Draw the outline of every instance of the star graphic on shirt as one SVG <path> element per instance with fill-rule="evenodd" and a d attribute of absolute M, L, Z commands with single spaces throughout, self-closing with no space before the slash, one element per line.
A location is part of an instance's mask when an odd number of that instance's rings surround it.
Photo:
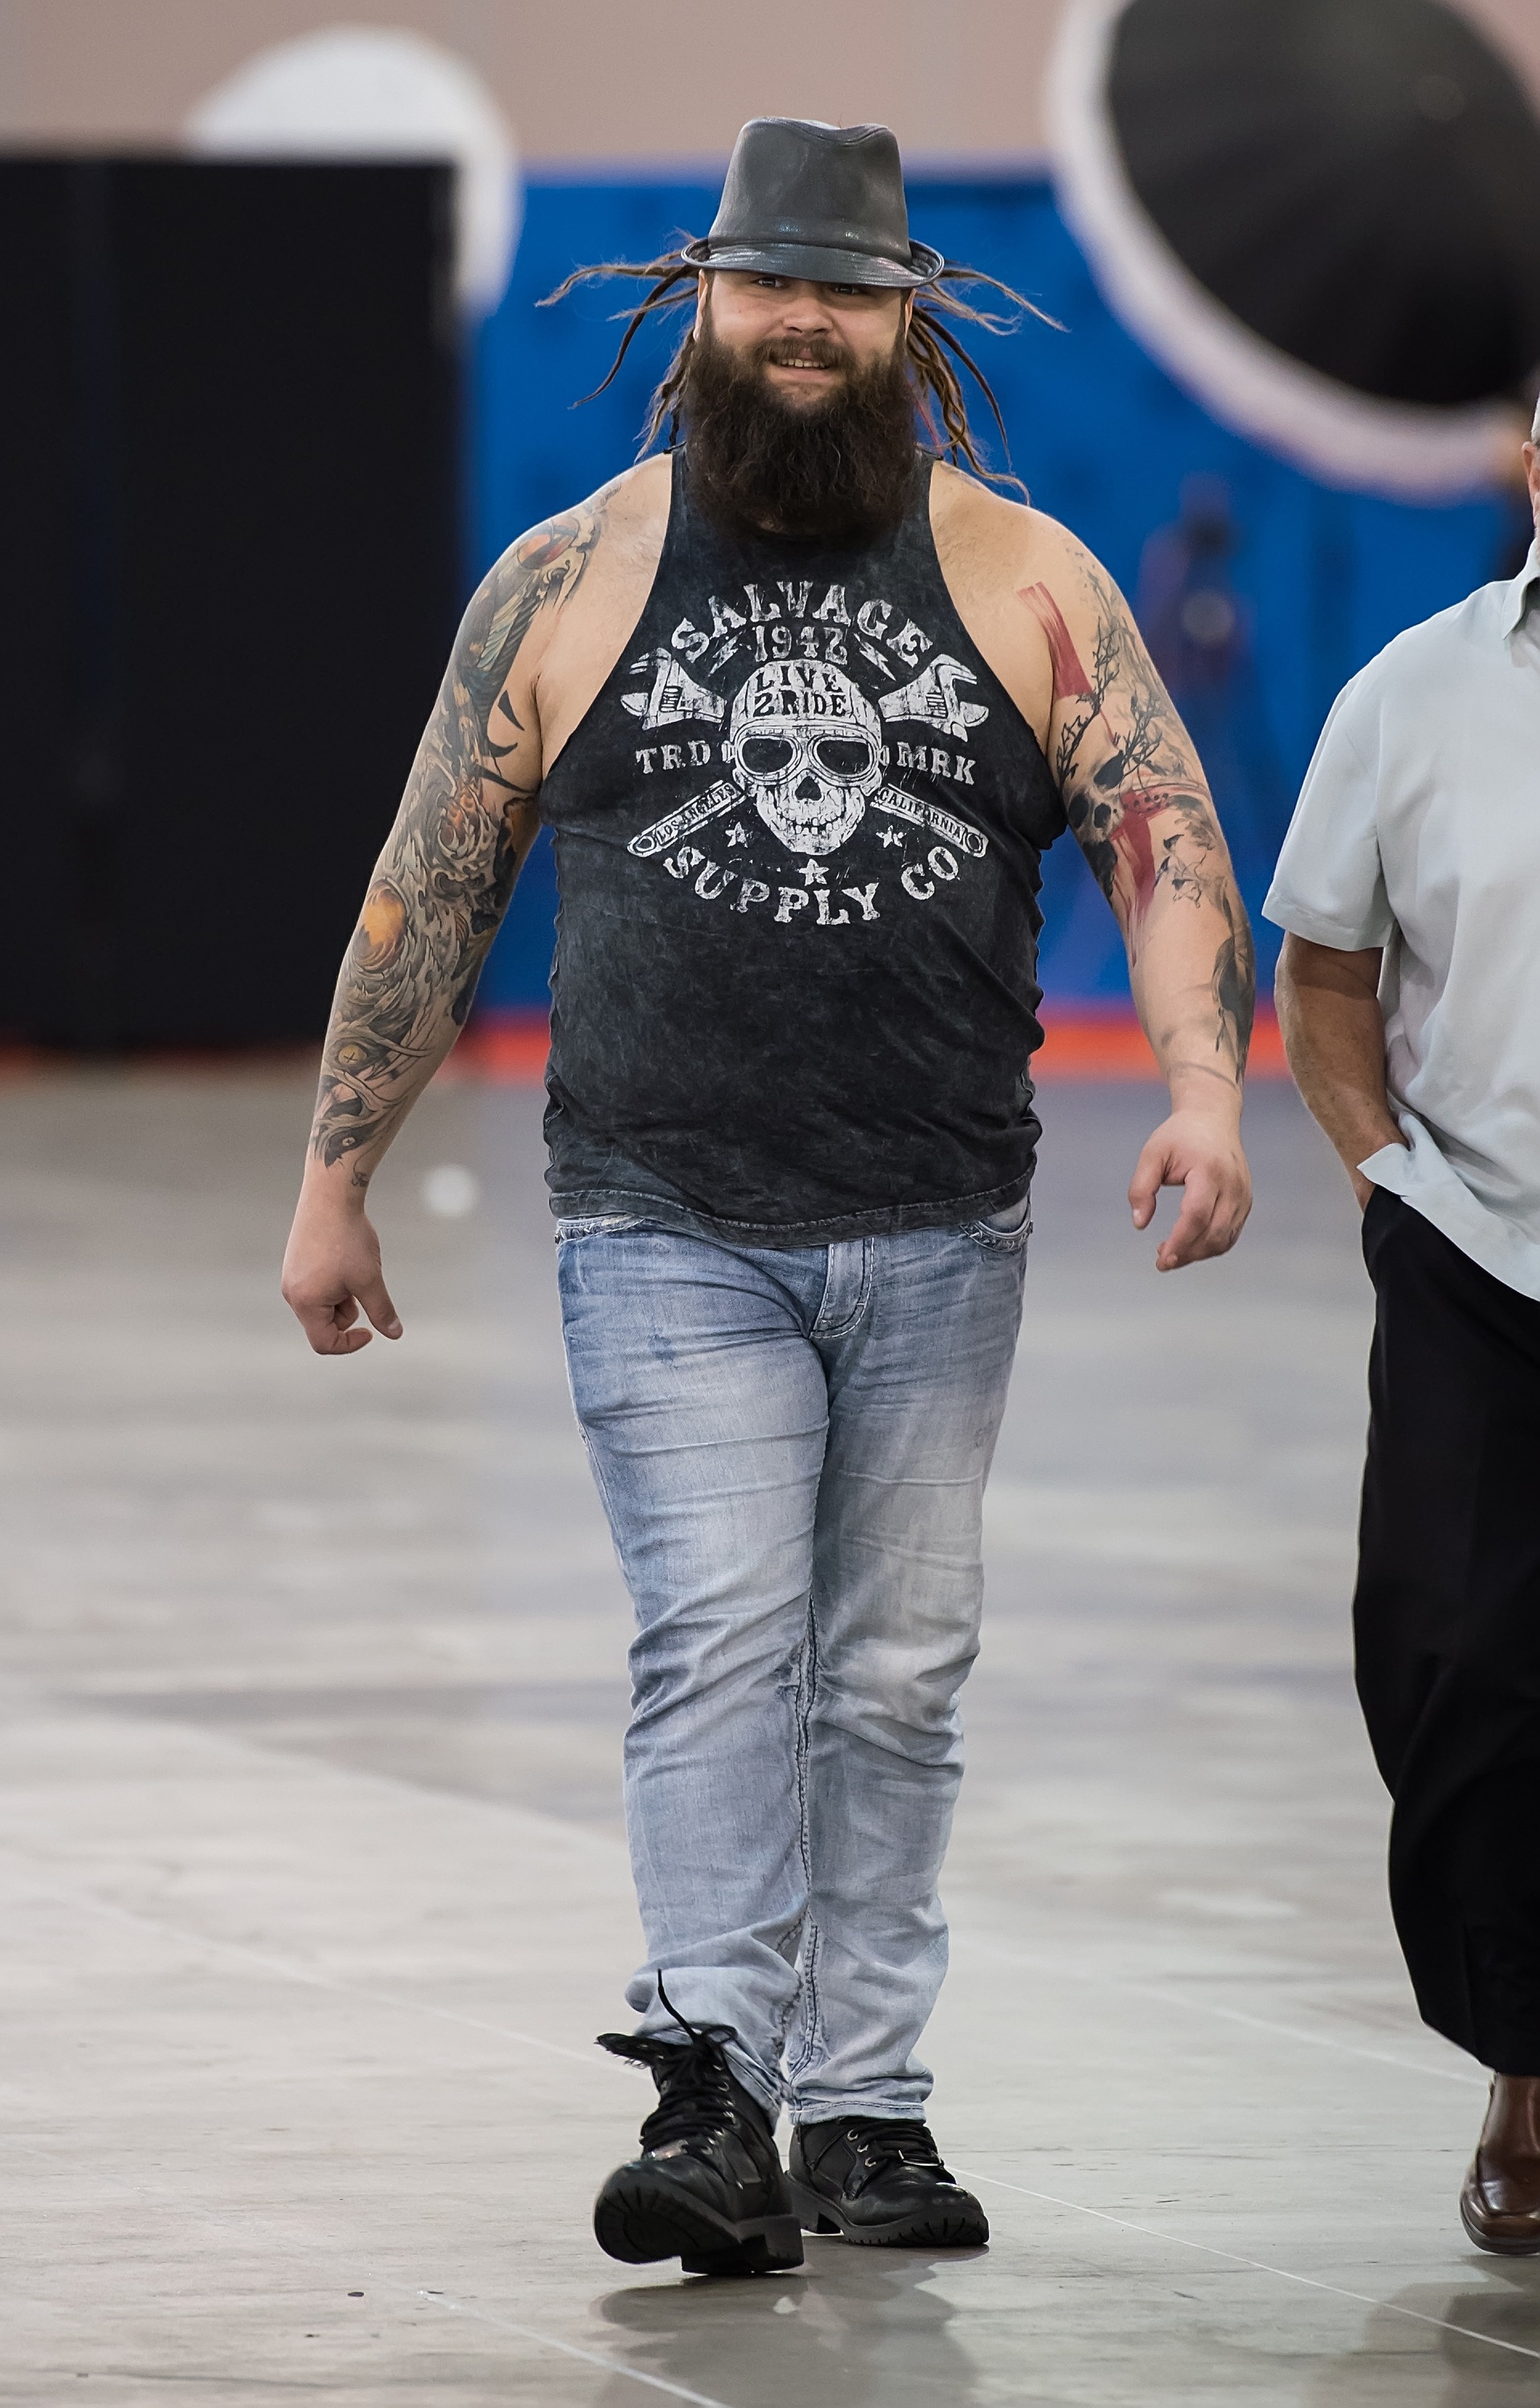
<path fill-rule="evenodd" d="M 806 864 L 803 871 L 804 882 L 810 886 L 825 883 L 826 873 L 821 865 L 815 860 L 810 859 Z"/>
<path fill-rule="evenodd" d="M 902 845 L 904 838 L 900 829 L 885 828 L 878 831 L 878 839 L 885 847 L 896 845 Z"/>
<path fill-rule="evenodd" d="M 748 832 L 740 822 L 733 822 L 727 831 L 727 839 L 729 846 L 741 846 L 747 843 L 749 839 Z"/>

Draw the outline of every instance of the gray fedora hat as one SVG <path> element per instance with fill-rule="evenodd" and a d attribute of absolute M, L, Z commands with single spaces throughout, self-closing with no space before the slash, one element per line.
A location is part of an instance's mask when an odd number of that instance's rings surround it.
<path fill-rule="evenodd" d="M 934 282 L 945 265 L 943 253 L 910 239 L 899 148 L 890 129 L 877 124 L 839 127 L 813 121 L 762 117 L 742 127 L 732 154 L 717 215 L 707 236 L 687 246 L 684 256 L 698 265 L 772 273 L 812 280 L 908 288 Z"/>

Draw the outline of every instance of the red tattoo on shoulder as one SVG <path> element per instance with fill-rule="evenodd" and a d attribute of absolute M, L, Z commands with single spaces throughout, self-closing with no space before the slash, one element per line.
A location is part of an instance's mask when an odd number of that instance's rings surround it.
<path fill-rule="evenodd" d="M 1018 589 L 1019 595 L 1042 624 L 1050 649 L 1056 699 L 1092 693 L 1092 686 L 1076 652 L 1075 644 L 1053 595 L 1043 583 L 1038 582 L 1026 589 Z"/>

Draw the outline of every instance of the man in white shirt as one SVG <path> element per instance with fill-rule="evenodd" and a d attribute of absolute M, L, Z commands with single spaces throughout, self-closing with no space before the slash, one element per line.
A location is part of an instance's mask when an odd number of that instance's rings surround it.
<path fill-rule="evenodd" d="M 1313 760 L 1264 910 L 1288 931 L 1275 991 L 1290 1063 L 1304 1100 L 1343 1158 L 1364 1213 L 1364 1251 L 1377 1303 L 1355 1616 L 1359 1690 L 1378 1765 L 1393 1796 L 1389 1893 L 1422 2016 L 1496 2072 L 1488 2117 L 1460 2201 L 1467 2233 L 1482 2248 L 1540 2254 L 1540 538 L 1521 571 L 1398 637 L 1339 696 Z M 1540 411 L 1523 458 L 1540 531 Z"/>

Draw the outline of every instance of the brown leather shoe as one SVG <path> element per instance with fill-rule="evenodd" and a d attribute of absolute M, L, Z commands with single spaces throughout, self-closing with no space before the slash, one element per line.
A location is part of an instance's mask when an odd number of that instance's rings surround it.
<path fill-rule="evenodd" d="M 1485 2125 L 1461 2194 L 1460 2208 L 1464 2229 L 1477 2247 L 1497 2253 L 1518 2255 L 1540 2254 L 1540 2077 L 1498 2076 L 1494 2079 Z"/>

